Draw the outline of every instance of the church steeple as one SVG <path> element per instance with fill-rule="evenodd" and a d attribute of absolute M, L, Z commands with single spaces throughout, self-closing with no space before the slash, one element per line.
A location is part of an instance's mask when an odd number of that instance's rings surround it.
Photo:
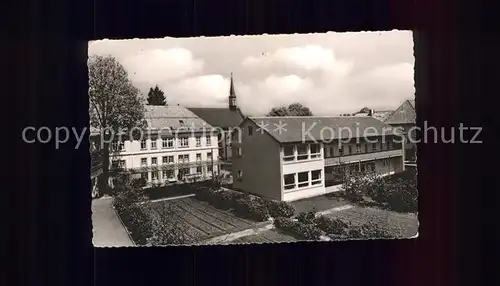
<path fill-rule="evenodd" d="M 230 82 L 229 100 L 229 109 L 233 110 L 237 109 L 236 100 L 236 95 L 234 87 L 233 78 L 233 73 L 231 73 Z"/>

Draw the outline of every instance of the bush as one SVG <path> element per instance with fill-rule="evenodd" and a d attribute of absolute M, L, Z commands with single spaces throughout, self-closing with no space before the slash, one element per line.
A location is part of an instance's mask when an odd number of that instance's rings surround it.
<path fill-rule="evenodd" d="M 240 198 L 235 201 L 234 206 L 234 212 L 238 215 L 246 218 L 253 219 L 260 221 L 264 221 L 268 219 L 270 215 L 266 207 L 260 200 L 251 198 Z"/>
<path fill-rule="evenodd" d="M 315 212 L 313 211 L 309 212 L 303 212 L 298 214 L 297 216 L 297 220 L 302 223 L 307 224 L 314 224 L 315 222 Z"/>
<path fill-rule="evenodd" d="M 276 228 L 285 230 L 301 238 L 308 240 L 318 240 L 323 233 L 321 230 L 312 224 L 306 224 L 296 221 L 291 220 L 293 219 L 287 218 L 276 218 L 274 222 Z"/>
<path fill-rule="evenodd" d="M 265 204 L 268 210 L 270 215 L 273 217 L 291 217 L 295 215 L 295 208 L 290 203 L 281 201 L 265 200 Z"/>
<path fill-rule="evenodd" d="M 348 236 L 355 239 L 375 239 L 384 238 L 386 239 L 402 237 L 404 232 L 398 228 L 389 228 L 386 226 L 380 225 L 374 222 L 368 222 L 363 224 L 350 227 L 349 229 Z"/>
<path fill-rule="evenodd" d="M 418 192 L 416 188 L 411 186 L 405 185 L 407 186 L 401 186 L 392 190 L 389 195 L 387 199 L 388 204 L 390 209 L 399 212 L 416 212 L 418 209 Z"/>
<path fill-rule="evenodd" d="M 327 233 L 330 235 L 346 235 L 348 232 L 348 230 L 351 226 L 350 222 L 344 220 L 340 218 L 332 218 L 325 216 L 321 216 L 315 219 L 315 224 L 318 228 Z"/>
<path fill-rule="evenodd" d="M 135 178 L 137 179 L 133 179 L 130 184 L 132 188 L 137 189 L 138 189 L 142 188 L 146 186 L 147 182 L 144 178 Z"/>

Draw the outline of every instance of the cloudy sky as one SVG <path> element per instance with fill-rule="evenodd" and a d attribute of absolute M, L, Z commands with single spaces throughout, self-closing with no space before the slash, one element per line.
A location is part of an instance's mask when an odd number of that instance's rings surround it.
<path fill-rule="evenodd" d="M 230 73 L 233 73 L 238 105 L 247 115 L 263 115 L 273 107 L 298 102 L 309 107 L 315 115 L 335 115 L 346 112 L 355 112 L 365 106 L 379 110 L 393 110 L 405 100 L 414 98 L 414 65 L 412 32 L 408 31 L 393 31 L 389 32 L 367 32 L 247 36 L 114 40 L 93 41 L 89 45 L 89 54 L 112 55 L 126 68 L 133 83 L 146 95 L 151 86 L 157 85 L 164 90 L 168 104 L 178 104 L 188 107 L 227 107 Z"/>

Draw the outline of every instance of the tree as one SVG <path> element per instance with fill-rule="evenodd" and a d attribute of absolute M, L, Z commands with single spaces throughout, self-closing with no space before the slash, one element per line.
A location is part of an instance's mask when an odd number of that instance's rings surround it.
<path fill-rule="evenodd" d="M 161 106 L 165 106 L 166 104 L 166 97 L 164 96 L 164 92 L 156 85 L 154 89 L 152 88 L 151 87 L 148 93 L 147 102 L 148 105 Z"/>
<path fill-rule="evenodd" d="M 103 173 L 100 178 L 99 187 L 99 193 L 107 192 L 109 188 L 108 184 L 109 174 L 110 152 L 110 141 L 116 141 L 119 133 L 125 130 L 132 130 L 133 127 L 143 128 L 147 126 L 144 117 L 145 108 L 139 95 L 139 91 L 131 82 L 125 69 L 114 57 L 108 56 L 92 56 L 89 60 L 89 98 L 90 103 L 89 108 L 90 122 L 91 126 L 100 129 L 102 138 Z M 141 131 L 134 129 L 134 135 Z"/>
<path fill-rule="evenodd" d="M 302 105 L 303 104 L 297 103 L 293 103 L 286 107 L 285 106 L 272 108 L 270 112 L 266 115 L 268 116 L 272 116 L 276 117 L 281 116 L 313 116 L 313 114 L 309 108 Z"/>

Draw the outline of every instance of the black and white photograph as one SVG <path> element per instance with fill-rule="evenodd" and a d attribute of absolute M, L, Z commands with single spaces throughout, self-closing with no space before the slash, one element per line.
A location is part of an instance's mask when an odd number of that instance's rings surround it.
<path fill-rule="evenodd" d="M 254 244 L 308 241 L 332 242 L 348 240 L 388 239 L 412 239 L 418 237 L 417 149 L 414 72 L 413 32 L 394 30 L 381 32 L 335 32 L 308 34 L 110 40 L 106 39 L 88 42 L 90 143 L 93 243 L 94 247 L 130 247 L 137 246 Z"/>

